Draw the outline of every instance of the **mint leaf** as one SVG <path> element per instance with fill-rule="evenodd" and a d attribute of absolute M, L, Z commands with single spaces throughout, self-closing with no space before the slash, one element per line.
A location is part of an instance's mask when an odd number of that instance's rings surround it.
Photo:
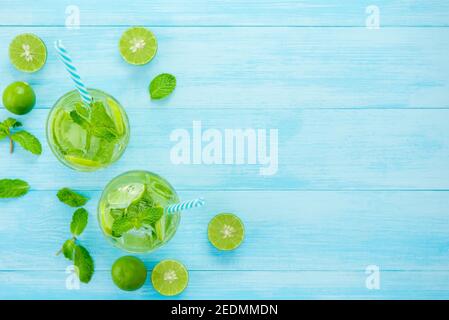
<path fill-rule="evenodd" d="M 21 197 L 28 193 L 30 187 L 29 187 L 28 183 L 22 180 L 16 179 L 1 179 L 0 182 L 0 198 L 16 198 Z"/>
<path fill-rule="evenodd" d="M 26 131 L 19 131 L 12 134 L 11 137 L 12 140 L 18 143 L 26 150 L 36 155 L 40 155 L 42 152 L 42 147 L 40 141 L 34 136 L 28 132 Z"/>
<path fill-rule="evenodd" d="M 62 202 L 72 207 L 80 207 L 85 205 L 89 199 L 89 198 L 83 196 L 75 192 L 68 188 L 64 188 L 60 190 L 59 190 L 57 194 L 58 199 Z"/>
<path fill-rule="evenodd" d="M 112 235 L 115 237 L 120 237 L 126 232 L 134 228 L 135 224 L 132 218 L 126 216 L 122 216 L 122 217 L 115 219 L 113 224 L 112 227 Z"/>
<path fill-rule="evenodd" d="M 173 92 L 176 86 L 176 79 L 173 75 L 166 73 L 164 73 L 157 76 L 151 81 L 149 89 L 151 98 L 154 99 L 160 99 L 164 98 L 169 95 Z"/>
<path fill-rule="evenodd" d="M 73 109 L 70 113 L 70 116 L 73 121 L 87 131 L 90 131 L 91 127 L 91 124 L 76 111 L 74 110 Z"/>
<path fill-rule="evenodd" d="M 163 216 L 164 210 L 162 207 L 152 207 L 154 208 L 150 208 L 144 211 L 143 216 L 142 222 L 145 224 L 153 224 L 155 223 Z"/>
<path fill-rule="evenodd" d="M 0 140 L 4 139 L 5 138 L 9 135 L 9 132 L 8 128 L 6 128 L 1 122 L 0 125 Z"/>
<path fill-rule="evenodd" d="M 73 260 L 74 253 L 75 247 L 75 241 L 74 239 L 70 239 L 65 241 L 62 248 L 62 252 L 66 259 Z"/>
<path fill-rule="evenodd" d="M 72 235 L 76 237 L 77 236 L 81 235 L 81 234 L 84 230 L 88 222 L 88 213 L 84 208 L 80 208 L 75 211 L 72 217 L 70 228 Z"/>
<path fill-rule="evenodd" d="M 82 117 L 89 119 L 90 115 L 90 107 L 86 106 L 85 104 L 79 103 L 75 103 L 75 109 L 78 114 Z"/>
<path fill-rule="evenodd" d="M 114 128 L 102 127 L 93 127 L 92 130 L 92 135 L 94 135 L 96 137 L 104 139 L 108 142 L 112 142 L 116 140 L 118 136 L 116 131 Z"/>
<path fill-rule="evenodd" d="M 94 271 L 94 262 L 87 249 L 80 245 L 76 245 L 74 251 L 74 264 L 77 268 L 78 274 L 80 281 L 84 283 L 88 283 L 91 279 L 93 275 Z"/>
<path fill-rule="evenodd" d="M 22 126 L 22 123 L 13 118 L 7 118 L 2 124 L 9 129 L 12 128 L 17 128 Z"/>

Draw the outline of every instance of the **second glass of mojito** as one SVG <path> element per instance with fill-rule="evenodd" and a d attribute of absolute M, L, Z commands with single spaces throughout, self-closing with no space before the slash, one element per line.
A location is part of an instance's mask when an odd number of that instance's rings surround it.
<path fill-rule="evenodd" d="M 124 250 L 134 253 L 141 253 L 150 252 L 167 243 L 175 234 L 180 221 L 180 212 L 169 213 L 163 208 L 179 202 L 179 198 L 173 187 L 164 179 L 156 174 L 146 171 L 130 171 L 115 178 L 107 185 L 101 197 L 98 208 L 98 218 L 100 226 L 105 236 L 116 246 Z"/>
<path fill-rule="evenodd" d="M 93 99 L 89 106 L 83 103 L 77 90 L 68 92 L 57 101 L 50 112 L 47 122 L 47 139 L 51 149 L 60 162 L 73 169 L 81 171 L 94 171 L 108 166 L 118 160 L 124 152 L 129 141 L 130 131 L 128 119 L 125 111 L 118 101 L 107 93 L 94 89 L 88 89 Z"/>

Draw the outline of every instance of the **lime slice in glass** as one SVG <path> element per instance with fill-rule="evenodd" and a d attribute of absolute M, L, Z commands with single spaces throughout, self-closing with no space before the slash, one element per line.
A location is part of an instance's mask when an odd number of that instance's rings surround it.
<path fill-rule="evenodd" d="M 113 208 L 127 208 L 135 200 L 141 197 L 145 190 L 145 185 L 140 183 L 132 183 L 122 186 L 108 194 L 108 199 L 109 205 Z"/>
<path fill-rule="evenodd" d="M 220 250 L 232 250 L 237 248 L 243 241 L 245 232 L 243 223 L 236 215 L 229 213 L 221 213 L 214 217 L 210 222 L 208 226 L 208 237 L 213 246 Z"/>
<path fill-rule="evenodd" d="M 89 167 L 99 167 L 100 165 L 100 163 L 96 161 L 91 160 L 71 155 L 67 155 L 66 154 L 65 159 L 71 163 L 82 166 Z"/>
<path fill-rule="evenodd" d="M 120 107 L 116 101 L 108 97 L 106 100 L 110 108 L 112 117 L 114 121 L 117 131 L 120 136 L 123 135 L 124 131 L 124 126 L 123 117 L 121 112 Z"/>
<path fill-rule="evenodd" d="M 42 68 L 46 62 L 47 56 L 47 51 L 46 47 L 44 43 L 40 38 L 33 34 L 26 33 L 17 36 L 11 41 L 9 48 L 9 54 L 10 60 L 14 67 L 21 71 L 30 73 L 35 72 Z"/>
<path fill-rule="evenodd" d="M 159 293 L 165 296 L 172 296 L 177 295 L 184 291 L 187 286 L 188 282 L 188 273 L 184 265 L 177 261 L 173 260 L 163 260 L 154 267 L 151 278 L 153 286 Z"/>
<path fill-rule="evenodd" d="M 132 27 L 124 32 L 119 42 L 119 49 L 121 55 L 125 61 L 131 64 L 138 65 L 142 65 L 147 63 L 152 60 L 155 55 L 157 51 L 157 42 L 156 38 L 153 33 L 149 30 L 143 27 Z"/>

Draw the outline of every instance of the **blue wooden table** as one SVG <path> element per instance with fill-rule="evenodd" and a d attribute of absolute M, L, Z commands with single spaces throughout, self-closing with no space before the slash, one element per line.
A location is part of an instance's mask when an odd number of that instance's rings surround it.
<path fill-rule="evenodd" d="M 96 206 L 102 189 L 114 176 L 132 169 L 147 169 L 168 178 L 183 199 L 204 196 L 208 206 L 185 213 L 176 236 L 167 246 L 149 255 L 140 255 L 150 270 L 161 259 L 172 258 L 182 261 L 190 271 L 190 284 L 179 299 L 308 298 L 417 298 L 448 299 L 449 291 L 449 2 L 445 0 L 344 0 L 230 0 L 42 1 L 0 1 L 0 91 L 17 79 L 31 83 L 37 95 L 36 109 L 19 120 L 44 143 L 44 153 L 38 158 L 19 149 L 11 156 L 6 142 L 0 142 L 0 178 L 22 178 L 31 184 L 31 192 L 22 199 L 0 201 L 0 298 L 5 299 L 161 299 L 148 281 L 141 290 L 130 293 L 116 289 L 110 278 L 111 264 L 124 253 L 110 245 L 102 236 L 96 218 Z M 52 46 L 55 39 L 63 39 L 88 85 L 112 93 L 126 108 L 132 128 L 131 142 L 123 158 L 110 168 L 90 174 L 71 171 L 59 163 L 46 145 L 45 122 L 50 108 L 59 97 L 73 87 Z M 193 135 L 193 125 L 201 122 L 203 132 L 211 128 L 224 135 L 225 129 L 247 129 L 265 133 L 278 129 L 278 169 L 272 175 L 261 175 L 261 161 L 229 164 L 175 164 L 170 154 L 176 144 L 169 137 L 182 128 Z M 94 258 L 97 268 L 92 282 L 72 291 L 66 287 L 68 260 L 54 255 L 68 235 L 72 211 L 56 200 L 56 190 L 69 186 L 91 197 L 89 204 L 90 222 L 81 239 Z M 156 34 L 160 48 L 155 59 L 147 66 L 137 67 L 126 64 L 118 53 L 118 41 L 123 31 L 134 24 L 147 26 Z M 15 35 L 26 32 L 38 34 L 48 46 L 48 62 L 39 73 L 26 74 L 16 71 L 8 61 L 8 44 Z M 220 253 L 207 242 L 207 222 L 218 212 L 236 212 L 246 224 L 246 241 L 236 252 Z M 173 96 L 163 101 L 150 101 L 147 89 L 150 79 L 164 71 L 177 76 L 178 86 Z M 0 120 L 12 115 L 0 106 Z"/>

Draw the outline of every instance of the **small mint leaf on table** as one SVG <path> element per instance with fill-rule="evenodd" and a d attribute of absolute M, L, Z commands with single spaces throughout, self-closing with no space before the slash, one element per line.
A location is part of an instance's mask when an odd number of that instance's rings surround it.
<path fill-rule="evenodd" d="M 0 179 L 0 198 L 16 198 L 21 197 L 28 193 L 30 187 L 29 187 L 28 183 L 22 180 L 18 179 Z"/>
<path fill-rule="evenodd" d="M 77 237 L 78 236 L 82 233 L 87 225 L 88 221 L 88 213 L 84 208 L 80 208 L 75 211 L 72 217 L 71 225 L 70 226 L 70 230 L 73 236 Z"/>
<path fill-rule="evenodd" d="M 40 155 L 42 152 L 42 146 L 39 140 L 34 136 L 28 132 L 26 131 L 19 131 L 17 132 L 16 132 L 11 135 L 11 139 L 15 142 L 19 143 L 24 149 L 36 155 Z"/>
<path fill-rule="evenodd" d="M 151 81 L 149 89 L 150 94 L 151 98 L 156 100 L 164 98 L 171 94 L 174 90 L 176 86 L 176 79 L 173 75 L 166 73 L 164 73 L 157 76 Z"/>
<path fill-rule="evenodd" d="M 59 190 L 57 194 L 58 199 L 62 202 L 72 207 L 81 207 L 85 205 L 89 199 L 89 198 L 83 196 L 75 192 L 68 188 L 64 188 L 60 190 Z"/>
<path fill-rule="evenodd" d="M 90 254 L 87 249 L 80 245 L 75 245 L 74 254 L 74 264 L 77 268 L 78 275 L 81 282 L 86 283 L 90 282 L 94 272 L 94 262 Z"/>
<path fill-rule="evenodd" d="M 70 239 L 65 241 L 61 250 L 64 256 L 69 260 L 73 260 L 74 252 L 76 244 L 74 239 Z"/>
<path fill-rule="evenodd" d="M 22 125 L 22 123 L 13 118 L 7 118 L 6 120 L 2 122 L 3 126 L 7 128 L 8 129 L 21 127 Z"/>

